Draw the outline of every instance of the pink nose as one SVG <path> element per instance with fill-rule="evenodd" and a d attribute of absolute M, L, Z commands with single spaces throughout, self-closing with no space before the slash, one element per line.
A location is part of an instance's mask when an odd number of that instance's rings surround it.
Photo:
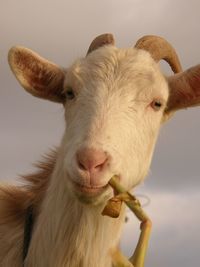
<path fill-rule="evenodd" d="M 106 164 L 108 160 L 108 156 L 107 155 L 104 151 L 100 150 L 96 150 L 91 148 L 85 148 L 83 149 L 78 151 L 77 156 L 77 161 L 79 168 L 85 171 L 87 171 L 91 174 L 96 174 L 100 172 L 104 169 Z"/>

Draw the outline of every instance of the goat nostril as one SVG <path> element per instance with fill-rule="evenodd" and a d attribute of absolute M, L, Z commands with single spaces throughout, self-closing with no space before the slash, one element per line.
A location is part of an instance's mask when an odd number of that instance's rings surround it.
<path fill-rule="evenodd" d="M 78 167 L 83 170 L 87 170 L 87 167 L 83 166 L 85 165 L 83 164 L 78 160 Z"/>
<path fill-rule="evenodd" d="M 104 167 L 107 161 L 107 158 L 106 160 L 99 164 L 94 167 L 95 170 L 101 171 Z"/>
<path fill-rule="evenodd" d="M 97 171 L 101 171 L 102 169 L 102 165 L 104 164 L 100 164 L 96 166 L 94 166 L 94 170 Z"/>

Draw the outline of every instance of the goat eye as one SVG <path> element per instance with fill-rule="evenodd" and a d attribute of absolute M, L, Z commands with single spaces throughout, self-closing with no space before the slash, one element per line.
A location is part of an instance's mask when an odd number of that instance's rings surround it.
<path fill-rule="evenodd" d="M 70 87 L 68 87 L 66 93 L 65 92 L 66 98 L 66 99 L 71 100 L 75 98 L 75 95 L 73 89 Z"/>
<path fill-rule="evenodd" d="M 161 109 L 162 105 L 161 101 L 157 100 L 155 100 L 151 102 L 151 106 L 155 111 L 159 111 Z"/>

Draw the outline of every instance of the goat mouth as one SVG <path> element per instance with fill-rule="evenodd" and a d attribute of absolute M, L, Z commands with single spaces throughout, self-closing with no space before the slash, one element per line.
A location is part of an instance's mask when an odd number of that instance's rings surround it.
<path fill-rule="evenodd" d="M 103 186 L 88 186 L 84 185 L 74 182 L 73 183 L 73 184 L 75 188 L 75 190 L 81 193 L 93 196 L 94 195 L 100 194 L 106 190 L 106 189 L 110 186 L 107 184 Z"/>

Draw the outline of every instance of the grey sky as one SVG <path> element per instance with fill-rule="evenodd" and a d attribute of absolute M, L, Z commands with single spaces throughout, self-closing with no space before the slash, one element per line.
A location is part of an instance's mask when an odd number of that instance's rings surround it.
<path fill-rule="evenodd" d="M 22 0 L 17 1 L 1 0 L 0 19 L 0 82 L 1 86 L 0 95 L 0 179 L 6 181 L 12 181 L 21 173 L 26 173 L 33 169 L 31 163 L 39 160 L 41 155 L 54 145 L 58 145 L 64 128 L 63 119 L 63 111 L 61 106 L 35 98 L 25 92 L 16 81 L 7 64 L 7 52 L 11 46 L 19 44 L 30 48 L 58 64 L 66 67 L 77 57 L 85 55 L 90 41 L 99 34 L 106 32 L 112 32 L 115 36 L 117 46 L 122 47 L 132 46 L 138 38 L 146 34 L 156 34 L 164 37 L 171 42 L 178 52 L 184 69 L 196 64 L 200 63 L 200 55 L 199 51 L 200 41 L 199 32 L 200 18 L 199 14 L 200 4 L 198 0 L 183 1 L 179 0 L 103 0 L 99 1 L 89 0 L 82 1 Z M 162 127 L 156 148 L 150 173 L 145 183 L 136 190 L 150 196 L 151 204 L 146 208 L 153 220 L 154 227 L 147 264 L 148 267 L 167 266 L 173 267 L 199 266 L 200 236 L 200 218 L 198 214 L 200 198 L 200 160 L 200 108 L 195 108 L 177 113 L 172 120 Z M 138 231 L 138 222 L 134 223 L 132 217 L 126 226 L 122 244 L 125 251 L 130 253 L 131 243 L 130 234 Z M 165 64 L 161 64 L 164 70 L 169 73 L 169 69 Z"/>

